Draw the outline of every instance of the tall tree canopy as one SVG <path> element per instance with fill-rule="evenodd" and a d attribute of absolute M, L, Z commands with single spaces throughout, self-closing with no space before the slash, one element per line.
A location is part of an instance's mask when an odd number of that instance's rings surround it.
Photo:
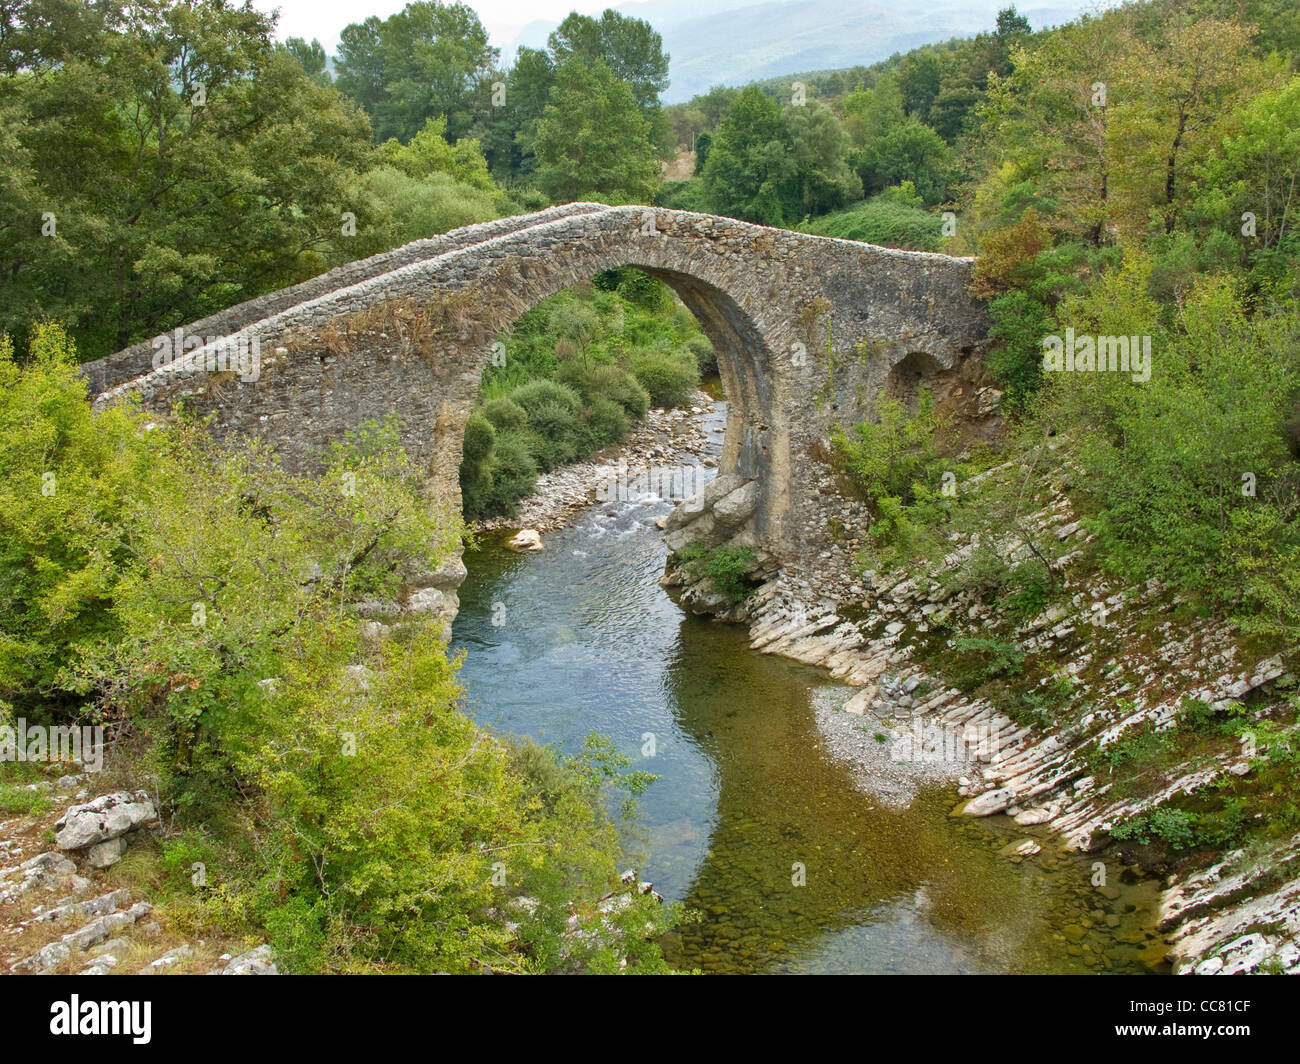
<path fill-rule="evenodd" d="M 574 56 L 559 69 L 544 112 L 538 124 L 534 148 L 538 161 L 537 179 L 541 188 L 557 202 L 591 198 L 617 202 L 649 202 L 658 173 L 657 153 L 650 141 L 650 124 L 641 113 L 629 84 L 619 80 L 601 59 L 589 63 Z"/>
<path fill-rule="evenodd" d="M 359 24 L 349 25 L 341 32 L 337 82 L 340 89 L 357 100 L 371 117 L 376 136 L 382 140 L 394 137 L 404 141 L 415 135 L 431 117 L 445 116 L 448 137 L 454 141 L 469 130 L 474 116 L 473 95 L 490 72 L 500 52 L 488 43 L 488 36 L 474 11 L 463 3 L 445 4 L 434 2 L 414 2 L 383 21 L 373 15 Z"/>
<path fill-rule="evenodd" d="M 265 290 L 302 279 L 323 267 L 322 252 L 338 232 L 348 187 L 369 154 L 366 117 L 331 89 L 313 82 L 289 53 L 270 44 L 271 18 L 221 0 L 156 1 L 124 7 L 98 21 L 73 22 L 74 29 L 99 28 L 86 38 L 53 19 L 46 28 L 55 38 L 40 46 L 60 59 L 49 66 L 6 52 L 8 62 L 41 71 L 0 79 L 5 152 L 0 171 L 0 327 L 22 335 L 41 317 L 57 316 L 75 327 L 85 357 L 95 357 Z M 38 40 L 40 23 L 23 31 Z"/>
<path fill-rule="evenodd" d="M 603 60 L 616 78 L 628 84 L 639 107 L 647 114 L 659 107 L 659 97 L 668 85 L 669 57 L 663 52 L 661 35 L 645 21 L 625 16 L 609 8 L 598 19 L 573 12 L 549 36 L 548 47 L 555 63 L 560 66 L 575 56 L 589 62 Z"/>

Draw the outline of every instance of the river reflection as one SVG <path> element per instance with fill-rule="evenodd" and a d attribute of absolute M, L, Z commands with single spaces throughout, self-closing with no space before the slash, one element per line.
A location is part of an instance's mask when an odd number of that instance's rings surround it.
<path fill-rule="evenodd" d="M 576 751 L 590 731 L 605 734 L 637 764 L 661 776 L 641 801 L 647 846 L 640 873 L 669 899 L 683 901 L 704 916 L 664 943 L 675 964 L 718 972 L 1049 972 L 1135 970 L 1150 914 L 1127 893 L 1101 898 L 1089 883 L 1085 863 L 1051 857 L 1016 864 L 1001 855 L 994 827 L 949 815 L 956 796 L 945 790 L 924 791 L 905 812 L 884 808 L 854 789 L 849 772 L 826 756 L 817 736 L 812 699 L 828 686 L 822 673 L 749 650 L 743 630 L 684 615 L 659 586 L 666 553 L 654 522 L 671 504 L 650 499 L 594 507 L 567 530 L 547 536 L 544 552 L 519 556 L 493 544 L 471 553 L 453 639 L 467 653 L 461 674 L 471 712 L 482 722 Z"/>

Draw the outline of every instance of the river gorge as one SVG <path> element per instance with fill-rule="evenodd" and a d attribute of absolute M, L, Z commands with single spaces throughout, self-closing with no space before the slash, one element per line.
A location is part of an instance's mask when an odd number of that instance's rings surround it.
<path fill-rule="evenodd" d="M 606 734 L 635 764 L 659 777 L 640 801 L 639 874 L 666 897 L 700 913 L 663 943 L 672 963 L 709 972 L 1049 973 L 1162 971 L 1163 945 L 1154 930 L 1159 885 L 1150 880 L 1095 888 L 1088 860 L 1043 834 L 1041 852 L 1029 860 L 1004 852 L 1025 830 L 950 814 L 959 799 L 952 785 L 925 784 L 904 808 L 857 788 L 851 767 L 831 756 L 816 717 L 842 708 L 849 691 L 815 668 L 751 651 L 744 628 L 688 615 L 659 584 L 668 554 L 656 522 L 672 510 L 673 502 L 647 495 L 592 505 L 546 537 L 542 552 L 515 553 L 493 532 L 464 557 L 468 569 L 452 646 L 465 654 L 460 674 L 471 715 L 489 726 L 576 751 L 588 733 Z M 726 419 L 720 402 L 704 417 L 707 432 Z"/>

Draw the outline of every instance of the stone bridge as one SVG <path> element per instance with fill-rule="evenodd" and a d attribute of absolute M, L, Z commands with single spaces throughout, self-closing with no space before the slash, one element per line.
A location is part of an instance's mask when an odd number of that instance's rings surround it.
<path fill-rule="evenodd" d="M 296 286 L 244 303 L 170 334 L 85 365 L 98 404 L 135 392 L 146 407 L 165 412 L 179 399 L 200 415 L 212 414 L 216 434 L 257 434 L 272 443 L 290 469 L 309 471 L 329 444 L 366 419 L 399 415 L 404 446 L 428 464 L 433 496 L 458 507 L 462 433 L 495 342 L 517 318 L 545 298 L 611 267 L 635 266 L 667 283 L 698 319 L 715 348 L 729 408 L 720 473 L 746 488 L 745 534 L 777 559 L 798 546 L 797 514 L 816 480 L 802 473 L 823 449 L 831 426 L 869 419 L 881 388 L 907 397 L 926 378 L 951 395 L 973 394 L 988 323 L 983 305 L 968 296 L 971 260 L 806 235 L 704 214 L 654 208 L 577 203 L 454 231 L 336 269 Z M 260 351 L 260 373 L 241 373 L 222 359 L 241 343 L 250 350 Z"/>

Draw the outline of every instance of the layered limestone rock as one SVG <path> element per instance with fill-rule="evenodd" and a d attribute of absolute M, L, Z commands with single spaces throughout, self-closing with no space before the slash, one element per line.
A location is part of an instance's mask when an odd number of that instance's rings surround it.
<path fill-rule="evenodd" d="M 1051 604 L 1019 624 L 1014 639 L 1025 656 L 1054 664 L 1054 681 L 1067 694 L 1039 724 L 1016 722 L 986 700 L 954 687 L 931 661 L 951 648 L 957 629 L 977 631 L 1000 622 L 995 608 L 957 579 L 977 545 L 956 541 L 942 565 L 932 571 L 857 572 L 850 553 L 827 530 L 848 522 L 853 504 L 840 498 L 823 481 L 818 503 L 802 515 L 809 534 L 802 552 L 756 590 L 740 608 L 701 592 L 691 600 L 697 608 L 749 624 L 751 648 L 822 667 L 854 689 L 842 710 L 872 719 L 903 757 L 965 761 L 958 785 L 962 816 L 1009 816 L 1020 826 L 1048 826 L 1069 850 L 1097 855 L 1110 876 L 1124 873 L 1110 829 L 1226 780 L 1250 777 L 1256 767 L 1234 742 L 1213 744 L 1136 786 L 1117 787 L 1110 773 L 1099 771 L 1120 743 L 1178 727 L 1190 699 L 1212 717 L 1239 711 L 1244 701 L 1261 721 L 1285 715 L 1293 663 L 1276 656 L 1252 656 L 1227 623 L 1215 619 L 1179 620 L 1179 601 L 1155 581 L 1132 588 L 1104 582 L 1089 566 L 1074 567 L 1089 539 L 1067 498 L 1058 494 L 1026 524 L 1041 541 L 1052 542 L 1061 585 Z M 1267 853 L 1229 853 L 1215 867 L 1170 880 L 1162 902 L 1162 925 L 1173 970 L 1199 974 L 1296 970 L 1300 955 L 1300 840 L 1299 836 Z M 716 507 L 742 489 L 743 480 L 721 478 L 693 512 L 682 506 L 666 523 L 670 548 L 689 551 L 693 542 L 713 546 L 743 541 L 744 527 L 719 526 Z M 997 533 L 991 539 L 1013 564 L 1028 556 L 1020 537 Z M 724 504 L 726 518 L 744 507 Z M 1254 757 L 1269 756 L 1263 741 Z"/>
<path fill-rule="evenodd" d="M 708 559 L 720 550 L 746 553 L 735 555 L 747 559 L 743 580 L 757 586 L 774 577 L 779 570 L 779 559 L 760 545 L 755 523 L 760 497 L 759 486 L 755 480 L 724 472 L 694 495 L 680 503 L 664 522 L 665 540 L 671 554 L 667 570 L 660 584 L 673 591 L 680 605 L 692 612 L 711 615 L 728 620 L 744 620 L 748 615 L 748 603 L 729 594 L 705 573 Z"/>

